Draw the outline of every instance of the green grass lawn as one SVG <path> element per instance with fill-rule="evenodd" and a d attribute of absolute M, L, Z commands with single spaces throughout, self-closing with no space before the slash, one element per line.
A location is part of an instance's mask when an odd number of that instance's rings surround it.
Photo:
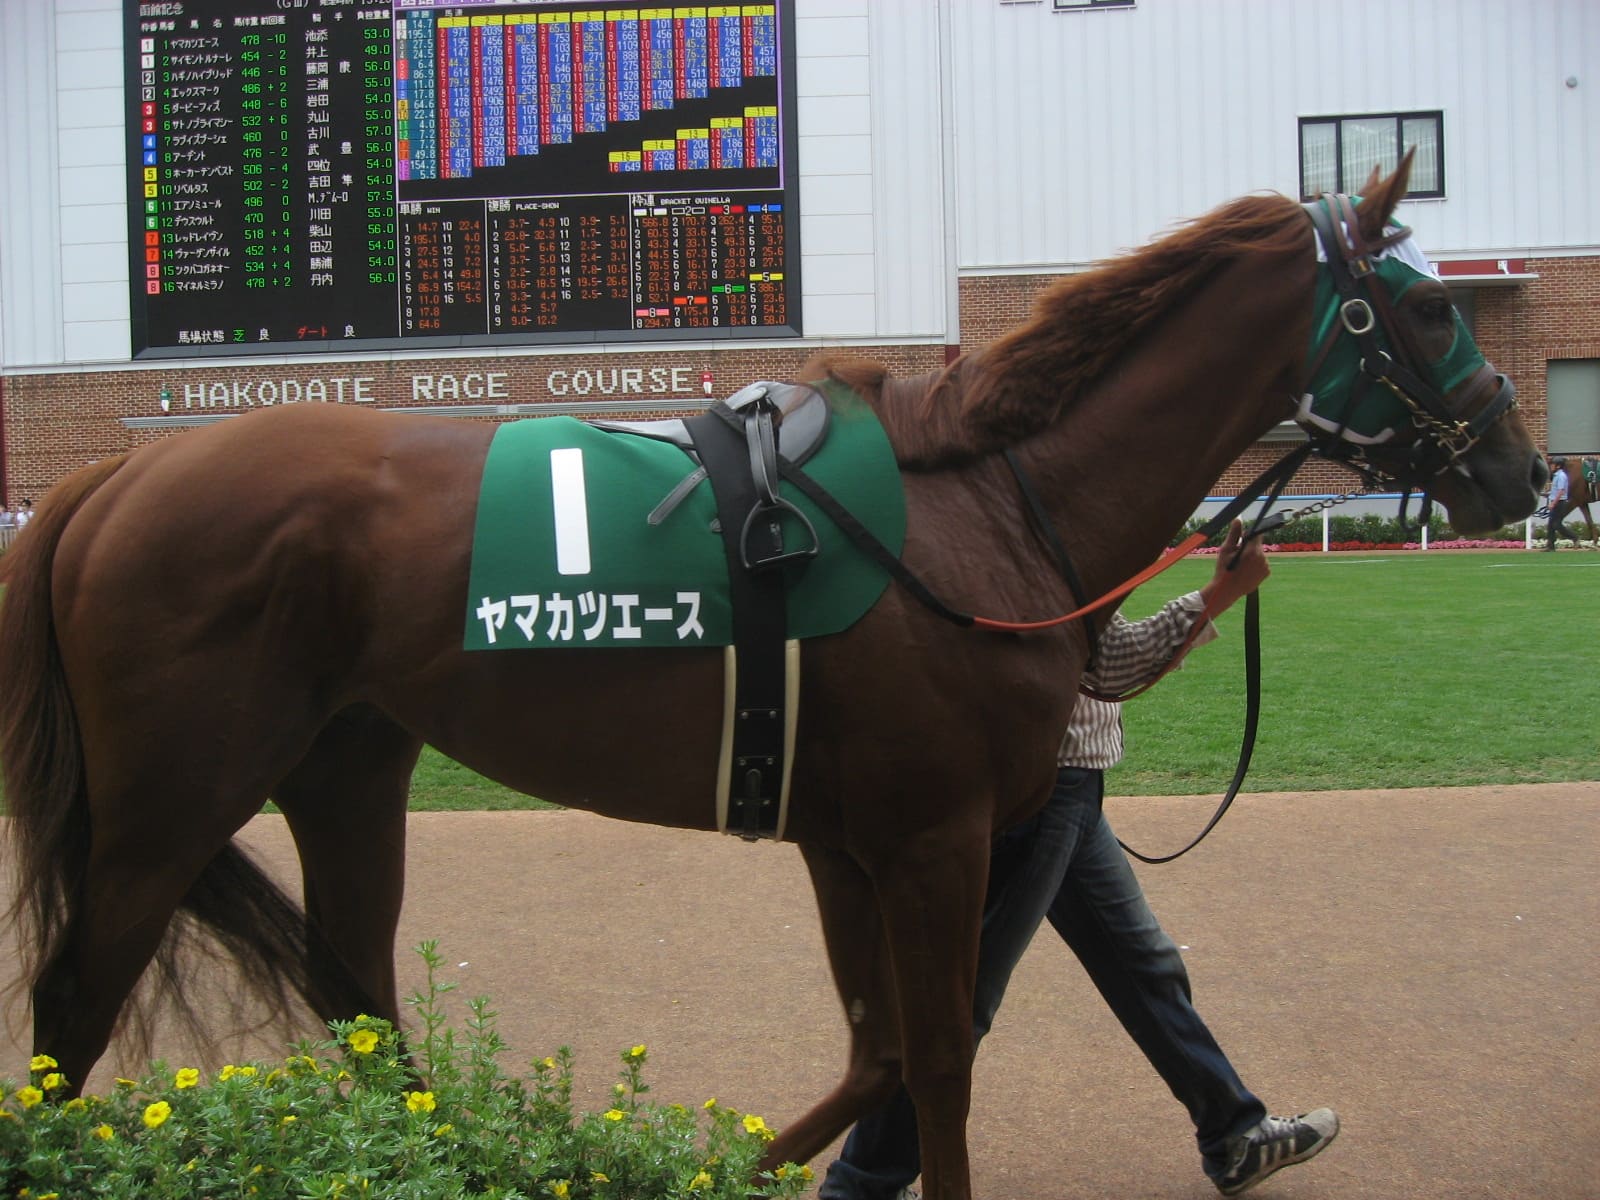
<path fill-rule="evenodd" d="M 1600 681 L 1600 553 L 1442 553 L 1405 555 L 1299 554 L 1272 556 L 1273 574 L 1262 589 L 1263 711 L 1247 791 L 1463 785 L 1600 779 L 1600 735 L 1593 696 Z M 1122 795 L 1221 792 L 1231 777 L 1244 722 L 1242 603 L 1221 619 L 1221 639 L 1197 651 L 1183 669 L 1125 707 L 1127 760 L 1108 777 L 1108 791 Z M 1191 558 L 1139 591 L 1124 608 L 1129 617 L 1142 615 L 1208 578 L 1214 560 Z"/>
<path fill-rule="evenodd" d="M 410 807 L 412 811 L 464 811 L 505 810 L 555 807 L 492 782 L 429 747 L 425 747 L 411 782 Z"/>

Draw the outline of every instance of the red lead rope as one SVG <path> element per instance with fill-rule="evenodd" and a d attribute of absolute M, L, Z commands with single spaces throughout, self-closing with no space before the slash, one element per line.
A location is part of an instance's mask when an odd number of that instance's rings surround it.
<path fill-rule="evenodd" d="M 1171 567 L 1205 542 L 1209 536 L 1202 530 L 1191 535 L 1177 546 L 1170 549 L 1151 565 L 1102 597 L 1073 611 L 1057 617 L 1031 622 L 1011 622 L 976 616 L 971 619 L 974 626 L 995 631 L 1014 632 L 1032 632 L 1064 624 L 1098 610 L 1124 598 L 1138 587 Z"/>

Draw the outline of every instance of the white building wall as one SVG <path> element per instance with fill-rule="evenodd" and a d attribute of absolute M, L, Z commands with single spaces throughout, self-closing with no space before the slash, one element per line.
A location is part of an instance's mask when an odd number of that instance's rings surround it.
<path fill-rule="evenodd" d="M 1298 189 L 1298 116 L 1443 109 L 1447 198 L 1409 203 L 1406 216 L 1434 256 L 1519 256 L 1600 251 L 1600 3 L 1590 0 L 1140 0 L 1134 9 L 1055 13 L 1048 0 L 796 0 L 804 324 L 815 340 L 955 339 L 952 294 L 955 272 L 1066 269 L 1141 243 L 1170 224 L 1247 191 Z M 0 162 L 0 361 L 11 368 L 126 361 L 129 351 L 120 3 L 115 0 L 2 0 L 0 25 Z"/>
<path fill-rule="evenodd" d="M 951 0 L 961 267 L 965 270 L 1052 269 L 1099 259 L 1234 196 L 1258 189 L 1298 192 L 1298 117 L 1436 109 L 1444 111 L 1446 199 L 1411 202 L 1405 215 L 1431 253 L 1463 256 L 1591 251 L 1600 245 L 1600 154 L 1600 5 L 1591 0 L 1167 0 L 1142 0 L 1132 9 L 1056 13 L 1050 3 Z"/>
<path fill-rule="evenodd" d="M 8 116 L 0 128 L 0 276 L 0 363 L 63 362 L 62 257 L 57 103 L 56 12 L 49 0 L 18 0 L 0 5 L 0 102 Z"/>

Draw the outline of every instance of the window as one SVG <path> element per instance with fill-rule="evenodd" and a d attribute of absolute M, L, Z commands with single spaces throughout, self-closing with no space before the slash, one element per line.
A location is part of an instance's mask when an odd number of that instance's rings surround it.
<path fill-rule="evenodd" d="M 1549 360 L 1547 367 L 1548 450 L 1556 453 L 1577 454 L 1600 453 L 1600 359 Z"/>
<path fill-rule="evenodd" d="M 1325 192 L 1357 193 L 1375 168 L 1387 174 L 1395 168 L 1405 150 L 1415 147 L 1408 198 L 1444 197 L 1442 111 L 1300 118 L 1301 199 L 1311 200 Z"/>

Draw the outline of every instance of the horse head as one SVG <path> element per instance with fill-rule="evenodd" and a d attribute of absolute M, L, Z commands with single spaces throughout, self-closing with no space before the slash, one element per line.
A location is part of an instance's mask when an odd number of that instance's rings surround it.
<path fill-rule="evenodd" d="M 1348 463 L 1369 477 L 1437 498 L 1447 509 L 1452 526 L 1466 535 L 1484 533 L 1533 513 L 1549 472 L 1515 409 L 1514 387 L 1485 360 L 1443 285 L 1393 212 L 1406 190 L 1411 152 L 1388 179 L 1370 178 L 1361 198 L 1328 195 L 1305 206 L 1317 229 L 1321 261 L 1309 349 L 1311 368 L 1298 418 L 1322 453 Z"/>

